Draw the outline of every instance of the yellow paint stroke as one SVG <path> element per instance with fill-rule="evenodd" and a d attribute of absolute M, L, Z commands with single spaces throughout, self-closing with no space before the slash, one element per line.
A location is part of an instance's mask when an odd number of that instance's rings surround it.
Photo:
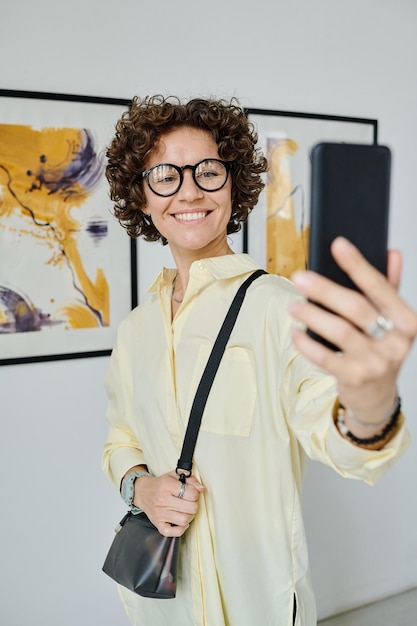
<path fill-rule="evenodd" d="M 47 128 L 36 130 L 28 126 L 10 125 L 0 125 L 0 218 L 4 221 L 17 212 L 27 217 L 30 228 L 19 231 L 23 235 L 30 236 L 52 250 L 48 263 L 60 269 L 69 265 L 72 269 L 75 284 L 85 296 L 89 306 L 99 312 L 105 325 L 109 324 L 109 286 L 102 268 L 98 268 L 93 281 L 85 270 L 78 244 L 79 232 L 84 226 L 70 214 L 73 207 L 81 207 L 92 193 L 77 182 L 73 182 L 69 189 L 62 186 L 53 187 L 53 183 L 71 162 L 79 150 L 83 139 L 80 129 L 62 128 Z M 81 316 L 77 313 L 75 327 L 94 327 L 100 325 L 98 321 L 85 305 L 85 315 Z"/>
<path fill-rule="evenodd" d="M 94 315 L 85 307 L 81 305 L 75 305 L 61 308 L 60 311 L 67 321 L 67 324 L 73 329 L 78 329 L 92 327 L 96 326 L 96 321 Z"/>
<path fill-rule="evenodd" d="M 296 223 L 292 193 L 293 189 L 290 166 L 290 158 L 298 149 L 297 143 L 290 139 L 278 139 L 268 150 L 268 158 L 270 166 L 266 187 L 267 217 L 267 257 L 266 268 L 268 272 L 277 274 L 290 278 L 293 272 L 298 269 L 305 269 L 308 247 L 309 226 L 305 227 L 301 232 Z"/>

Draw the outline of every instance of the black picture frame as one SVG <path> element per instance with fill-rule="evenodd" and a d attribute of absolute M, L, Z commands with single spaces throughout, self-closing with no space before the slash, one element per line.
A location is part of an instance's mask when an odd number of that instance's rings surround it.
<path fill-rule="evenodd" d="M 309 200 L 310 192 L 310 153 L 315 144 L 324 141 L 335 142 L 376 144 L 378 140 L 378 120 L 371 118 L 252 108 L 246 108 L 249 121 L 253 123 L 258 135 L 258 145 L 269 160 L 269 170 L 266 176 L 266 186 L 261 194 L 257 205 L 250 215 L 243 228 L 243 251 L 248 253 L 267 270 L 289 278 L 295 269 L 304 269 L 307 263 L 308 251 Z"/>
<path fill-rule="evenodd" d="M 116 122 L 131 102 L 127 99 L 56 93 L 0 89 L 0 190 L 2 197 L 0 208 L 0 365 L 8 365 L 107 356 L 111 353 L 119 323 L 138 301 L 136 240 L 129 237 L 112 214 L 107 182 L 104 175 L 106 146 L 113 136 Z"/>

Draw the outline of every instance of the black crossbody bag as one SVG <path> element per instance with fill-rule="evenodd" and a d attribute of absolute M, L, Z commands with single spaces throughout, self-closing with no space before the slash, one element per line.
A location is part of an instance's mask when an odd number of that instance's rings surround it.
<path fill-rule="evenodd" d="M 181 537 L 166 537 L 160 534 L 143 511 L 135 516 L 129 511 L 120 522 L 103 566 L 103 571 L 118 583 L 141 596 L 162 599 L 175 598 L 176 592 L 180 541 Z M 203 413 L 216 373 L 249 286 L 253 281 L 266 272 L 258 269 L 247 278 L 239 288 L 229 309 L 215 342 L 198 387 L 191 410 L 180 457 L 177 464 L 176 472 L 181 482 L 185 483 L 187 477 L 192 475 L 192 460 Z"/>

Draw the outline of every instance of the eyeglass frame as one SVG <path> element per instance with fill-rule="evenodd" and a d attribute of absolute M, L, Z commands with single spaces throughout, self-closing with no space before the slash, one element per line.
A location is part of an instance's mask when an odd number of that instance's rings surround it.
<path fill-rule="evenodd" d="M 218 191 L 224 187 L 228 180 L 231 166 L 231 162 L 224 161 L 216 158 L 204 158 L 194 165 L 186 164 L 182 166 L 178 166 L 170 163 L 159 163 L 142 172 L 141 177 L 145 179 L 150 190 L 156 195 L 163 197 L 169 197 L 176 194 L 181 189 L 184 179 L 183 171 L 186 169 L 191 169 L 193 180 L 197 187 L 203 191 L 211 193 L 212 192 Z M 201 186 L 197 180 L 195 173 L 198 166 L 206 161 L 214 161 L 220 163 L 225 167 L 226 173 L 226 177 L 221 186 L 215 189 L 206 189 Z M 180 177 L 178 188 L 174 191 L 166 194 L 159 193 L 152 188 L 149 182 L 149 175 L 154 169 L 163 166 L 173 167 L 178 173 Z"/>

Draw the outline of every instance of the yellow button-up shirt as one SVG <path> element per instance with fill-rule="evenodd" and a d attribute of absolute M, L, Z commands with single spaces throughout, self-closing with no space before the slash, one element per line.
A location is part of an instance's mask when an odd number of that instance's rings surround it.
<path fill-rule="evenodd" d="M 290 339 L 291 318 L 288 313 L 289 304 L 297 295 L 290 282 L 274 275 L 261 276 L 251 285 L 219 368 L 205 409 L 194 455 L 193 473 L 207 488 L 200 498 L 198 514 L 182 539 L 177 599 L 165 601 L 143 598 L 123 588 L 119 588 L 132 625 L 149 626 L 292 626 L 293 602 L 297 597 L 297 626 L 316 626 L 316 609 L 309 574 L 308 557 L 300 503 L 301 485 L 307 457 L 326 463 L 344 476 L 375 482 L 407 446 L 409 435 L 404 426 L 381 451 L 370 451 L 356 447 L 340 436 L 333 423 L 332 412 L 336 396 L 335 381 L 297 353 Z M 176 468 L 194 395 L 214 341 L 238 286 L 259 266 L 246 254 L 237 254 L 193 262 L 185 297 L 172 322 L 170 292 L 175 269 L 164 269 L 150 289 L 151 297 L 128 315 L 120 328 L 106 378 L 109 431 L 103 458 L 103 467 L 118 489 L 124 473 L 137 464 L 146 464 L 152 474 L 159 475 Z"/>

